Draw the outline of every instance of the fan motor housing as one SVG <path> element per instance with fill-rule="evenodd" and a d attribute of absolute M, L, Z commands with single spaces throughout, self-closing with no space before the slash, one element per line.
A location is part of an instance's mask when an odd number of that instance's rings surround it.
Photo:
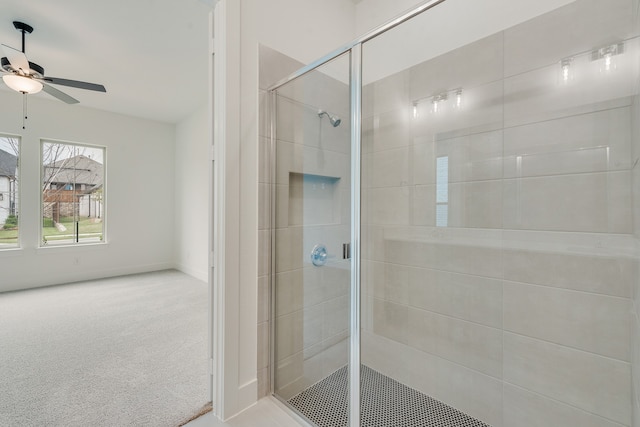
<path fill-rule="evenodd" d="M 39 78 L 44 78 L 44 68 L 35 63 L 28 61 L 30 69 L 28 71 L 28 75 L 32 77 Z M 18 70 L 15 70 L 11 65 L 9 61 L 6 57 L 1 57 L 0 61 L 2 69 L 8 72 L 14 73 L 18 73 Z"/>

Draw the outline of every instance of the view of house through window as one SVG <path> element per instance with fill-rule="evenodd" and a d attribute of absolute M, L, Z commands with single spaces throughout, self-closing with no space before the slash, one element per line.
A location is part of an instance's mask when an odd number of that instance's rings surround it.
<path fill-rule="evenodd" d="M 42 142 L 42 245 L 100 242 L 104 241 L 104 211 L 105 207 L 104 186 L 104 162 L 105 148 L 49 141 Z"/>
<path fill-rule="evenodd" d="M 19 206 L 18 199 L 19 195 L 18 191 L 19 177 L 19 155 L 20 139 L 14 136 L 0 135 L 0 249 L 10 248 L 18 246 L 18 230 Z"/>

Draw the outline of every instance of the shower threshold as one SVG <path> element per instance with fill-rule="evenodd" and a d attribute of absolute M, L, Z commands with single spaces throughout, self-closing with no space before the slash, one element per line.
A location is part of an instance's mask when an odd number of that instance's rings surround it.
<path fill-rule="evenodd" d="M 363 365 L 361 369 L 361 426 L 366 427 L 490 427 L 490 426 L 452 407 L 407 386 Z M 293 397 L 287 402 L 318 427 L 348 427 L 348 370 L 345 366 L 332 374 Z"/>

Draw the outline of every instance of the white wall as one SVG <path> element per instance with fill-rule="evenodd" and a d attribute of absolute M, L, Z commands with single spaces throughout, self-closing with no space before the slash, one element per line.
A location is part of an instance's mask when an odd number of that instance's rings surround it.
<path fill-rule="evenodd" d="M 175 202 L 175 258 L 176 268 L 201 280 L 207 281 L 208 247 L 208 232 L 210 228 L 208 218 L 209 188 L 208 184 L 209 148 L 210 144 L 208 106 L 204 105 L 177 125 L 176 130 L 175 159 L 175 183 L 176 187 Z"/>
<path fill-rule="evenodd" d="M 447 0 L 419 16 L 364 44 L 363 58 L 383 58 L 371 66 L 366 63 L 363 73 L 364 84 L 376 81 L 420 63 L 520 23 L 573 1 L 574 0 L 547 0 L 532 2 L 524 0 L 487 0 L 480 2 L 465 0 Z M 365 0 L 358 5 L 358 27 L 363 33 L 382 24 L 403 11 L 414 2 L 407 0 L 393 5 L 375 0 Z M 387 19 L 381 18 L 388 13 Z M 481 20 L 476 18 L 482 16 Z"/>
<path fill-rule="evenodd" d="M 464 20 L 478 23 L 476 17 L 481 16 L 484 25 L 497 31 L 531 18 L 565 4 L 571 3 L 576 0 L 542 0 L 534 2 L 522 2 L 503 0 L 492 0 L 481 2 L 469 2 L 465 0 L 447 0 L 447 8 L 451 7 L 446 16 L 446 22 L 442 22 L 443 25 L 450 25 L 454 23 L 460 28 L 459 34 L 464 35 L 467 30 Z M 393 18 L 413 9 L 427 1 L 407 0 L 361 0 L 356 7 L 356 29 L 358 36 L 386 23 Z M 444 41 L 438 40 L 438 45 Z"/>
<path fill-rule="evenodd" d="M 0 292 L 124 274 L 170 268 L 174 266 L 174 154 L 175 126 L 86 108 L 80 105 L 70 106 L 54 100 L 47 99 L 45 94 L 29 97 L 27 129 L 22 129 L 22 96 L 14 92 L 0 91 L 0 132 L 22 135 L 21 150 L 20 217 L 21 249 L 0 252 Z M 106 209 L 107 244 L 72 247 L 39 248 L 40 206 L 40 138 L 91 144 L 105 146 L 107 154 L 107 205 Z"/>

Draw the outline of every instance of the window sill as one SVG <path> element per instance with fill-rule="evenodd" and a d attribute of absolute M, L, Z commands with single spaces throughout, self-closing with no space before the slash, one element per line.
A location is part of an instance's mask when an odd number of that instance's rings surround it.
<path fill-rule="evenodd" d="M 22 247 L 16 246 L 18 247 L 14 247 L 0 248 L 0 257 L 5 257 L 18 256 L 22 254 L 24 250 Z"/>
<path fill-rule="evenodd" d="M 93 242 L 81 243 L 59 244 L 55 245 L 39 246 L 35 251 L 45 253 L 50 251 L 63 252 L 69 252 L 81 250 L 99 250 L 108 248 L 109 242 L 107 241 L 104 242 Z"/>

